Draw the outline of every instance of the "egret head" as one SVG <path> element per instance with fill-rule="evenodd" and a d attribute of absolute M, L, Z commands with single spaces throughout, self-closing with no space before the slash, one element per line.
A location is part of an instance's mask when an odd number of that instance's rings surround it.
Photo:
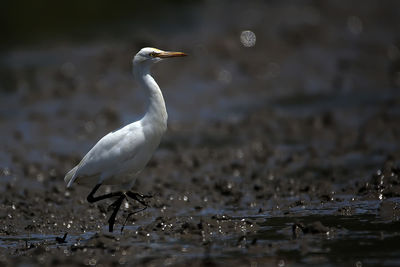
<path fill-rule="evenodd" d="M 156 48 L 146 47 L 147 48 L 142 48 L 135 56 L 133 60 L 133 63 L 142 63 L 140 64 L 156 63 L 166 58 L 187 56 L 186 54 L 182 52 L 178 52 L 164 51 Z"/>

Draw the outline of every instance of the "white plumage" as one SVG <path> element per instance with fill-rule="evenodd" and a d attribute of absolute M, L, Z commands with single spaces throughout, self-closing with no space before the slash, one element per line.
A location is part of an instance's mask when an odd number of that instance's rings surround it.
<path fill-rule="evenodd" d="M 150 74 L 150 69 L 153 64 L 165 58 L 183 56 L 187 55 L 180 52 L 168 52 L 153 48 L 142 48 L 135 56 L 133 60 L 133 70 L 135 78 L 139 83 L 149 94 L 149 104 L 147 112 L 141 120 L 132 123 L 118 130 L 108 134 L 98 141 L 95 145 L 83 158 L 80 163 L 67 173 L 64 179 L 68 187 L 75 183 L 91 186 L 99 184 L 120 185 L 123 189 L 127 190 L 131 189 L 138 175 L 148 162 L 158 146 L 163 135 L 167 128 L 167 113 L 162 93 L 159 87 Z"/>

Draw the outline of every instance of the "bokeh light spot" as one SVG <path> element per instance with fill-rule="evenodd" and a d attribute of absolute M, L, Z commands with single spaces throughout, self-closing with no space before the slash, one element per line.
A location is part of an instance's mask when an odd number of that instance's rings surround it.
<path fill-rule="evenodd" d="M 230 83 L 232 79 L 232 75 L 228 70 L 224 69 L 222 69 L 218 74 L 218 81 L 224 84 L 228 84 Z"/>
<path fill-rule="evenodd" d="M 249 30 L 247 30 L 242 32 L 240 38 L 241 42 L 244 47 L 253 47 L 256 43 L 256 37 L 255 33 Z"/>

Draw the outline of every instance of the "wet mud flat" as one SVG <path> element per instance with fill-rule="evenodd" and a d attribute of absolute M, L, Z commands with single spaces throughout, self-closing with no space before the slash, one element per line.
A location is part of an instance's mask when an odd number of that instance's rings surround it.
<path fill-rule="evenodd" d="M 135 203 L 126 204 L 118 217 L 114 233 L 108 233 L 107 219 L 111 212 L 106 209 L 111 202 L 89 205 L 84 198 L 90 189 L 75 186 L 67 191 L 62 181 L 62 171 L 40 178 L 42 171 L 34 164 L 28 164 L 27 176 L 37 177 L 32 181 L 18 182 L 19 178 L 10 178 L 4 185 L 1 197 L 1 225 L 0 248 L 2 265 L 28 264 L 63 265 L 182 265 L 193 264 L 198 266 L 234 264 L 247 265 L 345 264 L 398 265 L 400 258 L 397 243 L 400 226 L 400 170 L 397 152 L 375 153 L 370 146 L 334 146 L 313 148 L 313 144 L 297 145 L 304 137 L 318 143 L 324 136 L 317 123 L 310 121 L 327 119 L 325 113 L 302 119 L 279 115 L 272 111 L 258 110 L 232 123 L 215 122 L 182 137 L 179 124 L 173 127 L 148 167 L 143 173 L 137 185 L 137 191 L 153 194 L 153 198 L 149 200 L 150 208 L 133 216 L 128 222 L 123 232 L 118 231 L 130 211 L 141 208 Z M 378 132 L 397 131 L 397 119 L 393 117 L 393 125 L 384 129 L 373 127 L 364 138 L 368 138 Z M 264 135 L 265 128 L 271 127 L 270 122 L 279 126 L 278 132 L 291 134 Z M 290 144 L 276 146 L 289 136 L 297 138 Z M 344 139 L 338 132 L 332 143 Z M 233 138 L 226 138 L 231 132 L 238 133 Z M 241 140 L 249 137 L 253 141 L 245 143 Z"/>
<path fill-rule="evenodd" d="M 101 136 L 141 116 L 147 98 L 134 84 L 130 72 L 130 57 L 145 44 L 155 46 L 159 41 L 156 32 L 124 39 L 98 41 L 82 44 L 67 43 L 18 48 L 2 54 L 0 68 L 1 97 L 0 102 L 0 266 L 45 265 L 149 266 L 160 265 L 183 266 L 220 266 L 232 264 L 247 266 L 296 266 L 301 265 L 334 266 L 398 266 L 400 262 L 398 241 L 400 233 L 400 81 L 398 77 L 400 56 L 397 30 L 395 0 L 377 9 L 373 2 L 365 2 L 362 9 L 327 1 L 322 4 L 290 4 L 206 5 L 192 12 L 208 18 L 175 35 L 173 40 L 162 43 L 159 47 L 188 52 L 191 56 L 184 60 L 162 63 L 154 69 L 154 75 L 163 90 L 169 114 L 168 131 L 154 157 L 140 176 L 134 190 L 151 196 L 149 208 L 132 216 L 121 234 L 120 230 L 127 214 L 142 207 L 133 201 L 125 203 L 118 216 L 114 232 L 108 233 L 109 201 L 87 204 L 86 197 L 92 188 L 75 186 L 67 191 L 62 177 Z M 239 32 L 250 28 L 257 34 L 257 44 L 250 48 L 243 47 Z M 237 22 L 218 16 L 222 11 L 237 15 Z M 203 31 L 214 25 L 214 31 Z M 103 187 L 103 193 L 114 189 Z"/>

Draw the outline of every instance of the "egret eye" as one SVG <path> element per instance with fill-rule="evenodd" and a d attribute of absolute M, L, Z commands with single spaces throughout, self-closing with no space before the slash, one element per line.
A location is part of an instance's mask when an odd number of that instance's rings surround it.
<path fill-rule="evenodd" d="M 149 56 L 154 57 L 156 57 L 158 55 L 154 52 L 153 52 L 149 54 Z"/>

